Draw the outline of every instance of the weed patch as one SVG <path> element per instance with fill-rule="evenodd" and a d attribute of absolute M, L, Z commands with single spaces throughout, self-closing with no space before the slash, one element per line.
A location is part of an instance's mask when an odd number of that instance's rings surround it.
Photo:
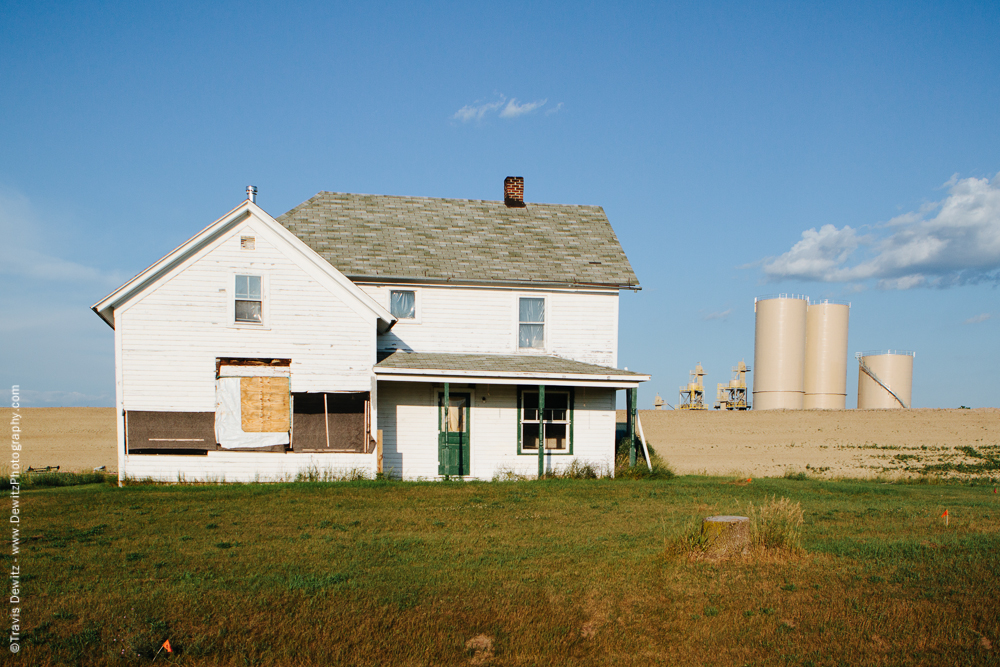
<path fill-rule="evenodd" d="M 74 472 L 33 472 L 20 475 L 20 485 L 21 489 L 64 487 L 97 484 L 117 484 L 117 477 L 103 472 L 78 473 Z M 0 480 L 0 490 L 10 490 L 12 486 L 8 475 L 4 475 Z"/>
<path fill-rule="evenodd" d="M 794 502 L 786 498 L 777 499 L 773 496 L 758 504 L 747 502 L 744 512 L 749 520 L 749 539 L 748 552 L 741 555 L 755 554 L 759 556 L 765 553 L 779 551 L 793 553 L 798 553 L 802 551 L 801 541 L 804 518 L 801 502 Z M 685 555 L 697 557 L 706 554 L 706 550 L 711 546 L 702 528 L 702 520 L 696 517 L 690 517 L 680 526 L 674 528 L 670 535 L 664 538 L 665 553 L 672 556 Z"/>
<path fill-rule="evenodd" d="M 777 499 L 773 497 L 760 504 L 748 503 L 746 511 L 750 521 L 751 542 L 756 549 L 773 550 L 801 551 L 802 530 L 804 519 L 803 509 L 800 502 L 794 502 L 787 498 Z"/>

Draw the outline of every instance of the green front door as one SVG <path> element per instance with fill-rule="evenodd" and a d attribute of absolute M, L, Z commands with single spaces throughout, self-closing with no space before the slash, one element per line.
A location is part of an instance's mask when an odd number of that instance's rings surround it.
<path fill-rule="evenodd" d="M 469 453 L 469 412 L 470 394 L 448 393 L 449 409 L 446 414 L 444 407 L 445 393 L 440 393 L 438 403 L 439 441 L 439 475 L 465 476 L 470 474 Z"/>

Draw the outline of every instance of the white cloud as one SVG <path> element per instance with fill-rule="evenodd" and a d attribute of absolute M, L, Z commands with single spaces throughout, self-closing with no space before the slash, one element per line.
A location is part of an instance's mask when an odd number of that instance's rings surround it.
<path fill-rule="evenodd" d="M 451 118 L 462 122 L 481 121 L 486 114 L 501 108 L 507 99 L 501 95 L 499 101 L 487 102 L 477 101 L 471 105 L 464 106 L 455 113 Z"/>
<path fill-rule="evenodd" d="M 982 313 L 982 314 L 972 317 L 964 321 L 965 324 L 977 324 L 991 319 L 992 315 L 991 313 Z"/>
<path fill-rule="evenodd" d="M 543 100 L 521 104 L 517 102 L 516 98 L 512 98 L 499 114 L 501 118 L 516 118 L 534 111 L 546 104 L 547 100 Z"/>
<path fill-rule="evenodd" d="M 86 394 L 81 392 L 56 390 L 52 391 L 41 391 L 21 388 L 20 392 L 21 396 L 21 404 L 26 407 L 40 407 L 59 406 L 63 407 L 86 406 L 101 406 L 114 404 L 114 396 L 107 394 Z"/>
<path fill-rule="evenodd" d="M 841 230 L 832 225 L 824 225 L 819 230 L 811 229 L 802 233 L 802 240 L 796 243 L 790 250 L 779 257 L 764 264 L 764 272 L 770 277 L 791 277 L 808 280 L 819 280 L 836 281 L 832 277 L 863 241 L 850 226 L 846 226 Z"/>
<path fill-rule="evenodd" d="M 116 274 L 110 274 L 91 267 L 55 257 L 26 248 L 6 247 L 0 250 L 0 273 L 39 280 L 96 282 L 116 285 L 124 281 Z"/>
<path fill-rule="evenodd" d="M 726 311 L 708 313 L 702 317 L 702 321 L 721 320 L 726 320 L 731 313 L 731 309 L 724 310 Z"/>
<path fill-rule="evenodd" d="M 22 195 L 0 195 L 0 235 L 5 240 L 0 247 L 0 275 L 56 282 L 96 283 L 105 287 L 115 287 L 123 282 L 122 276 L 114 272 L 110 273 L 88 266 L 54 256 L 37 248 L 44 247 L 43 235 L 38 232 L 44 232 L 29 201 Z"/>
<path fill-rule="evenodd" d="M 556 106 L 549 109 L 545 112 L 546 116 L 554 114 L 560 111 L 563 107 L 563 103 L 559 102 Z"/>
<path fill-rule="evenodd" d="M 503 94 L 498 94 L 498 99 L 492 101 L 478 100 L 472 104 L 463 106 L 451 116 L 451 119 L 464 123 L 483 121 L 486 117 L 496 113 L 498 117 L 505 119 L 515 119 L 538 110 L 547 103 L 547 99 L 539 100 L 533 102 L 521 103 L 515 98 L 507 99 Z M 550 109 L 545 113 L 548 115 L 561 109 L 563 103 L 559 103 L 556 107 Z"/>
<path fill-rule="evenodd" d="M 89 304 L 67 305 L 49 301 L 43 304 L 34 305 L 19 303 L 17 307 L 9 308 L 10 316 L 0 319 L 0 334 L 8 334 L 15 333 L 34 336 L 41 335 L 47 332 L 65 330 L 69 324 L 78 325 L 81 319 L 89 320 L 96 315 L 88 308 Z M 7 307 L 8 303 L 0 302 L 0 306 Z"/>
<path fill-rule="evenodd" d="M 762 264 L 764 272 L 769 280 L 796 279 L 829 282 L 854 282 L 875 280 L 880 289 L 908 289 L 921 286 L 940 287 L 982 282 L 1000 282 L 1000 173 L 993 180 L 972 178 L 962 179 L 952 178 L 946 185 L 950 193 L 944 200 L 924 205 L 918 211 L 906 213 L 876 227 L 877 232 L 870 235 L 860 235 L 850 225 L 839 229 L 832 225 L 806 230 L 799 241 L 787 252 Z M 863 255 L 855 262 L 850 261 L 857 254 Z"/>

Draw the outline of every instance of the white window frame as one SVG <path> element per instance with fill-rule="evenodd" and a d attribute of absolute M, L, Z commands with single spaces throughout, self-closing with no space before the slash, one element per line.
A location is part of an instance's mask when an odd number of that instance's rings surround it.
<path fill-rule="evenodd" d="M 537 456 L 538 447 L 530 448 L 526 446 L 523 437 L 524 424 L 539 424 L 540 442 L 544 443 L 544 426 L 545 425 L 566 425 L 566 447 L 561 449 L 544 448 L 546 455 L 572 455 L 574 430 L 573 424 L 575 407 L 574 388 L 546 388 L 546 402 L 550 395 L 558 394 L 566 396 L 567 405 L 565 418 L 560 420 L 548 419 L 542 422 L 536 408 L 536 419 L 525 419 L 525 395 L 532 394 L 538 396 L 538 388 L 528 387 L 521 387 L 518 391 L 518 455 L 526 455 Z"/>
<path fill-rule="evenodd" d="M 231 275 L 229 281 L 229 287 L 226 292 L 228 307 L 228 318 L 229 326 L 235 328 L 248 328 L 257 330 L 270 329 L 269 297 L 269 278 L 267 274 L 259 271 L 247 270 L 235 270 Z M 256 276 L 261 278 L 261 323 L 238 321 L 236 319 L 236 282 L 237 276 Z"/>
<path fill-rule="evenodd" d="M 397 326 L 401 324 L 420 324 L 422 320 L 422 307 L 421 290 L 410 287 L 403 286 L 391 287 L 387 287 L 386 300 L 386 308 L 391 312 L 392 300 L 392 291 L 401 292 L 406 291 L 414 293 L 414 318 L 397 318 Z"/>
<path fill-rule="evenodd" d="M 513 305 L 513 310 L 514 324 L 513 329 L 514 349 L 517 353 L 526 354 L 539 354 L 546 353 L 549 348 L 550 337 L 549 339 L 551 321 L 550 312 L 550 302 L 549 295 L 545 294 L 531 293 L 520 293 L 515 295 Z M 544 313 L 542 347 L 520 347 L 520 300 L 523 298 L 543 299 L 543 313 Z"/>

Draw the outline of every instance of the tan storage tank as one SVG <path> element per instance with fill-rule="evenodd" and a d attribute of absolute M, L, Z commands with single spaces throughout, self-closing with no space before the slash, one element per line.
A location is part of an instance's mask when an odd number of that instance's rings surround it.
<path fill-rule="evenodd" d="M 859 360 L 858 409 L 886 409 L 911 407 L 913 360 L 916 354 L 911 351 L 890 350 L 860 353 L 855 356 Z"/>
<path fill-rule="evenodd" d="M 810 303 L 807 307 L 803 409 L 846 409 L 846 385 L 848 354 L 848 331 L 850 304 L 827 300 L 819 303 Z"/>
<path fill-rule="evenodd" d="M 755 311 L 756 315 L 753 393 L 753 410 L 782 409 L 802 409 L 804 397 L 804 366 L 808 297 L 782 294 L 772 297 L 761 297 L 755 300 Z"/>

